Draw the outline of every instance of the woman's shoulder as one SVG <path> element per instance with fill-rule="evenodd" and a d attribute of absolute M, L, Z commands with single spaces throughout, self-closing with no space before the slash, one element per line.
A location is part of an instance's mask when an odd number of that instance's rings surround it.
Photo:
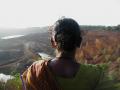
<path fill-rule="evenodd" d="M 47 65 L 47 64 L 49 60 L 39 60 L 34 62 L 33 62 L 31 66 L 29 67 L 41 67 L 45 65 Z"/>
<path fill-rule="evenodd" d="M 33 62 L 31 66 L 40 66 L 45 62 L 48 60 L 39 60 L 34 62 Z"/>
<path fill-rule="evenodd" d="M 31 64 L 24 72 L 23 74 L 32 73 L 30 74 L 34 73 L 32 74 L 36 75 L 41 72 L 41 71 L 44 67 L 48 61 L 46 60 L 38 60 L 40 61 L 36 61 Z"/>

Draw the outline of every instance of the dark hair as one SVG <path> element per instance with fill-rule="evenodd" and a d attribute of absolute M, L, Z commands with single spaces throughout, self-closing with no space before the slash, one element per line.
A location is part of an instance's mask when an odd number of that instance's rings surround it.
<path fill-rule="evenodd" d="M 58 48 L 64 51 L 71 51 L 75 50 L 76 47 L 80 47 L 81 42 L 82 40 L 80 28 L 79 24 L 74 20 L 70 18 L 62 18 L 64 19 L 60 19 L 57 21 L 56 22 L 53 31 L 54 29 L 55 35 L 55 41 L 57 42 L 58 46 Z"/>

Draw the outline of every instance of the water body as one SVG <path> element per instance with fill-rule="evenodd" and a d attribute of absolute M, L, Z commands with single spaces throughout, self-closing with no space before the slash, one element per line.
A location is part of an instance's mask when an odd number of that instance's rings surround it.
<path fill-rule="evenodd" d="M 0 73 L 0 81 L 5 83 L 9 80 L 14 78 L 14 77 L 10 75 L 6 75 L 2 73 Z"/>
<path fill-rule="evenodd" d="M 9 36 L 2 37 L 0 38 L 5 40 L 6 39 L 10 39 L 22 37 L 25 35 L 12 35 L 10 36 Z"/>
<path fill-rule="evenodd" d="M 45 60 L 48 59 L 46 60 L 51 59 L 51 56 L 45 53 L 41 52 L 42 53 L 38 53 L 38 55 L 43 59 Z"/>

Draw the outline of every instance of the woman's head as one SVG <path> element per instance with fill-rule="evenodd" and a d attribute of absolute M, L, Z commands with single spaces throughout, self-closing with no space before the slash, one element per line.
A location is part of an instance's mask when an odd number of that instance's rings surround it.
<path fill-rule="evenodd" d="M 54 25 L 52 32 L 52 39 L 51 37 L 52 45 L 55 46 L 58 50 L 65 51 L 74 51 L 78 46 L 79 48 L 82 40 L 80 28 L 79 24 L 74 20 L 70 18 L 62 18 L 64 19 L 60 19 L 57 21 L 56 22 Z"/>

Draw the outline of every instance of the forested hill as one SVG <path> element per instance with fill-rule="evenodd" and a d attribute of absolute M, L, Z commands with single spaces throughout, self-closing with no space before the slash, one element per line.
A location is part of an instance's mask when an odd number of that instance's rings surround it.
<path fill-rule="evenodd" d="M 102 30 L 109 31 L 120 31 L 120 25 L 114 26 L 98 26 L 100 25 L 96 26 L 86 25 L 81 25 L 80 28 L 81 26 L 81 30 L 93 30 L 98 31 L 96 30 L 102 31 L 100 30 L 104 31 Z"/>

